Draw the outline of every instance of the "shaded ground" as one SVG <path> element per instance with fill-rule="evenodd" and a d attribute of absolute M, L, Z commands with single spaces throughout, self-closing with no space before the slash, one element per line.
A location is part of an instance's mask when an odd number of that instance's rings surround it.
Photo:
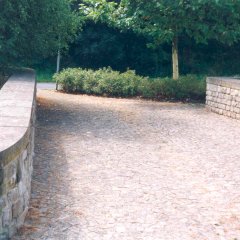
<path fill-rule="evenodd" d="M 8 77 L 8 76 L 3 75 L 0 71 L 0 90 L 5 83 Z"/>
<path fill-rule="evenodd" d="M 14 240 L 38 239 L 75 240 L 140 240 L 235 240 L 240 238 L 240 122 L 207 112 L 202 105 L 168 103 L 134 100 L 101 98 L 88 96 L 70 95 L 45 90 L 38 93 L 38 113 L 34 170 L 32 189 L 32 198 L 29 213 L 24 226 Z"/>

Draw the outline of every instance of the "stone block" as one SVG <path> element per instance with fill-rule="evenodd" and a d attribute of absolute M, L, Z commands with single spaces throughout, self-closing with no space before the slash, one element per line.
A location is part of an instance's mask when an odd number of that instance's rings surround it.
<path fill-rule="evenodd" d="M 4 180 L 6 183 L 7 190 L 9 190 L 13 188 L 16 184 L 17 180 L 17 163 L 18 162 L 14 161 L 10 163 L 4 168 Z"/>
<path fill-rule="evenodd" d="M 221 93 L 220 92 L 218 97 L 221 99 L 224 99 L 225 98 L 225 94 Z"/>
<path fill-rule="evenodd" d="M 0 230 L 0 240 L 5 240 L 9 239 L 9 237 L 8 230 L 3 228 L 3 229 Z"/>
<path fill-rule="evenodd" d="M 227 89 L 229 88 L 226 87 L 221 87 L 221 92 L 225 94 L 227 93 Z"/>
<path fill-rule="evenodd" d="M 235 107 L 234 110 L 235 113 L 240 113 L 240 109 L 237 107 Z"/>
<path fill-rule="evenodd" d="M 222 88 L 219 84 L 217 87 L 217 92 L 220 93 L 221 93 L 221 90 Z"/>
<path fill-rule="evenodd" d="M 8 228 L 8 232 L 10 239 L 17 231 L 17 222 L 18 221 L 14 220 L 13 221 Z"/>
<path fill-rule="evenodd" d="M 17 186 L 16 188 L 15 188 L 8 192 L 7 196 L 8 200 L 8 202 L 12 202 L 12 203 L 17 201 L 19 197 L 19 194 Z"/>
<path fill-rule="evenodd" d="M 9 205 L 5 207 L 2 211 L 2 223 L 3 227 L 8 227 L 12 220 L 12 211 L 10 206 L 9 208 Z"/>
<path fill-rule="evenodd" d="M 25 219 L 28 212 L 28 209 L 27 206 L 18 218 L 17 221 L 17 228 L 21 227 L 23 224 Z"/>
<path fill-rule="evenodd" d="M 227 101 L 224 97 L 221 101 L 222 104 L 227 105 Z"/>
<path fill-rule="evenodd" d="M 24 206 L 24 208 L 29 205 L 30 197 L 30 193 L 27 191 L 26 191 L 23 196 Z"/>
<path fill-rule="evenodd" d="M 20 197 L 21 196 L 23 196 L 27 190 L 27 188 L 25 184 L 21 181 L 18 185 L 18 189 Z"/>
<path fill-rule="evenodd" d="M 208 90 L 207 89 L 206 94 L 207 96 L 211 96 L 212 92 Z"/>
<path fill-rule="evenodd" d="M 223 110 L 223 115 L 226 116 L 227 115 L 227 111 L 225 110 Z"/>
<path fill-rule="evenodd" d="M 239 96 L 239 90 L 233 89 L 232 88 L 230 93 L 231 95 L 236 97 Z"/>
<path fill-rule="evenodd" d="M 212 95 L 214 97 L 218 96 L 217 95 L 217 92 L 212 92 L 211 96 Z"/>
<path fill-rule="evenodd" d="M 25 149 L 22 154 L 21 158 L 23 159 L 21 160 L 25 160 L 27 158 L 28 154 L 28 153 L 27 149 Z"/>
<path fill-rule="evenodd" d="M 205 99 L 210 101 L 214 98 L 212 96 L 207 95 L 206 97 L 207 98 Z"/>
<path fill-rule="evenodd" d="M 225 97 L 226 99 L 231 101 L 232 100 L 232 96 L 230 95 L 226 95 Z"/>
<path fill-rule="evenodd" d="M 227 100 L 226 103 L 226 105 L 231 106 L 231 100 Z"/>
<path fill-rule="evenodd" d="M 218 86 L 213 84 L 207 84 L 207 90 L 212 91 L 217 91 L 218 90 Z"/>
<path fill-rule="evenodd" d="M 220 103 L 218 105 L 219 110 L 220 109 L 225 110 L 225 108 L 226 108 L 224 104 Z"/>
<path fill-rule="evenodd" d="M 240 114 L 236 114 L 236 119 L 240 120 Z"/>
<path fill-rule="evenodd" d="M 20 199 L 12 205 L 12 216 L 13 218 L 17 218 L 23 211 L 23 201 Z"/>

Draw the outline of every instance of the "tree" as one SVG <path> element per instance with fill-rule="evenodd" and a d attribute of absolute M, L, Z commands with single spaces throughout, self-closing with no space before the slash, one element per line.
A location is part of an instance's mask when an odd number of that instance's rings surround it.
<path fill-rule="evenodd" d="M 85 0 L 85 5 L 81 5 L 80 10 L 93 19 L 107 22 L 123 29 L 132 29 L 141 34 L 149 36 L 152 40 L 150 46 L 156 47 L 165 42 L 172 42 L 172 48 L 173 79 L 178 79 L 179 75 L 178 52 L 178 43 L 181 36 L 187 35 L 198 43 L 207 43 L 208 40 L 215 39 L 223 43 L 231 44 L 237 42 L 240 36 L 240 27 L 239 23 L 240 19 L 240 0 L 230 0 L 226 1 L 216 0 L 197 0 L 193 1 L 189 0 L 121 0 L 120 3 L 114 2 L 110 2 L 106 0 Z"/>
<path fill-rule="evenodd" d="M 131 31 L 122 32 L 118 29 L 107 26 L 106 24 L 100 23 L 95 24 L 94 22 L 90 21 L 86 23 L 74 42 L 70 44 L 69 52 L 69 56 L 67 65 L 80 66 L 84 68 L 91 68 L 96 69 L 108 66 L 110 66 L 115 70 L 124 71 L 128 68 L 135 69 L 138 74 L 147 75 L 153 75 L 157 76 L 159 74 L 158 70 L 158 66 L 162 65 L 162 60 L 166 61 L 166 57 L 160 59 L 161 63 L 157 58 L 160 54 L 156 53 L 161 51 L 161 57 L 165 55 L 162 49 L 154 50 L 146 47 L 147 41 L 143 36 L 137 35 Z"/>
<path fill-rule="evenodd" d="M 17 0 L 19 1 L 11 0 L 0 0 L 1 11 L 0 12 L 0 65 L 16 63 L 20 61 L 29 61 L 56 54 L 59 48 L 63 49 L 67 47 L 67 43 L 73 39 L 78 25 L 78 21 L 75 13 L 71 11 L 70 4 L 67 0 Z"/>

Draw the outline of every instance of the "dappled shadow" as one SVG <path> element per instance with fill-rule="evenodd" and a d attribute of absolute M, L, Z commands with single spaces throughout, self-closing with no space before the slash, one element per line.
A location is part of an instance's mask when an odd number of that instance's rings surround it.
<path fill-rule="evenodd" d="M 24 226 L 13 240 L 38 239 L 102 239 L 110 233 L 114 237 L 109 239 L 126 239 L 130 236 L 143 239 L 150 237 L 148 229 L 154 227 L 153 238 L 158 239 L 164 235 L 174 237 L 172 229 L 166 229 L 165 226 L 173 226 L 181 231 L 178 236 L 188 236 L 189 228 L 185 228 L 185 219 L 199 237 L 206 225 L 210 226 L 212 222 L 212 216 L 217 216 L 214 220 L 220 227 L 222 218 L 226 228 L 231 229 L 230 220 L 225 216 L 235 208 L 240 209 L 234 202 L 239 192 L 235 184 L 239 182 L 239 149 L 236 143 L 240 135 L 239 122 L 213 114 L 204 109 L 204 105 L 145 101 L 137 100 L 102 98 L 86 96 L 65 94 L 48 91 L 41 91 L 38 96 L 38 103 L 35 159 L 30 210 Z M 209 228 L 211 239 L 218 239 L 213 230 Z M 235 217 L 233 221 L 236 225 L 239 218 Z M 160 220 L 166 223 L 162 229 Z M 230 205 L 225 204 L 226 197 Z M 124 227 L 127 231 L 119 232 Z M 142 214 L 146 208 L 147 213 Z M 222 189 L 226 185 L 228 189 Z M 219 212 L 220 207 L 223 211 Z"/>
<path fill-rule="evenodd" d="M 55 111 L 51 110 L 51 103 L 41 102 L 41 106 L 38 103 L 35 140 L 35 154 L 33 166 L 32 189 L 31 199 L 28 214 L 26 218 L 25 223 L 21 229 L 20 227 L 18 234 L 12 239 L 42 239 L 46 231 L 50 231 L 51 228 L 57 220 L 60 228 L 61 228 L 61 221 L 58 220 L 61 216 L 62 211 L 64 211 L 64 199 L 71 195 L 71 191 L 68 187 L 68 183 L 64 180 L 68 175 L 68 170 L 67 157 L 63 147 L 63 140 L 64 136 L 63 133 L 58 130 L 55 120 L 63 118 L 64 115 L 55 116 Z"/>

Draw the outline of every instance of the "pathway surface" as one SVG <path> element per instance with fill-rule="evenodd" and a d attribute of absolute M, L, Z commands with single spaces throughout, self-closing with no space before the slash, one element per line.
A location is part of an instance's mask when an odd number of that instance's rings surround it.
<path fill-rule="evenodd" d="M 240 121 L 230 119 L 206 111 L 203 105 L 172 103 L 165 103 L 137 100 L 115 99 L 63 94 L 41 89 L 38 94 L 38 113 L 34 169 L 30 210 L 24 226 L 13 240 L 29 240 L 33 239 L 58 240 L 234 240 L 240 239 Z"/>
<path fill-rule="evenodd" d="M 54 82 L 47 82 L 43 83 L 37 83 L 37 89 L 40 90 L 55 90 L 56 88 L 56 83 Z"/>

